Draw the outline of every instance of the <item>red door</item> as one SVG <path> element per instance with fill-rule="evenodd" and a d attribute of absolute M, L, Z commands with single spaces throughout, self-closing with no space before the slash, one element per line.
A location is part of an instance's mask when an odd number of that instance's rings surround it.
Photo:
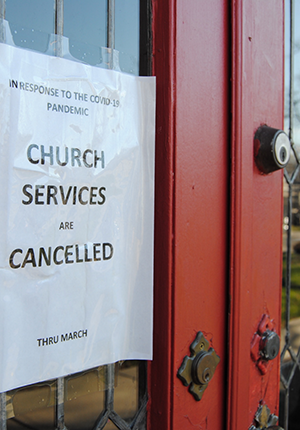
<path fill-rule="evenodd" d="M 254 134 L 261 124 L 282 128 L 283 106 L 283 2 L 279 0 L 146 0 L 152 7 L 152 40 L 147 32 L 147 43 L 153 46 L 153 73 L 157 78 L 157 133 L 156 158 L 154 359 L 149 368 L 148 430 L 187 430 L 191 429 L 232 430 L 267 427 L 268 413 L 278 415 L 279 373 L 279 356 L 268 362 L 264 374 L 250 354 L 254 336 L 260 336 L 259 327 L 264 317 L 272 332 L 280 330 L 282 172 L 261 175 L 254 162 Z M 105 374 L 107 391 L 105 395 L 97 389 L 97 412 L 105 404 L 105 414 L 114 413 L 113 399 L 114 379 L 108 376 L 114 368 L 108 367 Z M 90 6 L 91 12 L 87 20 L 77 10 L 78 22 L 86 21 L 85 30 L 91 23 L 91 16 L 105 16 L 92 8 L 94 2 L 86 2 L 83 12 Z M 59 427 L 63 426 L 61 395 L 64 391 L 60 383 L 57 412 Z M 80 409 L 74 404 L 66 424 L 82 425 L 73 410 Z M 5 395 L 1 397 L 2 407 L 2 422 L 6 422 Z M 265 407 L 261 423 L 254 420 L 257 410 Z M 127 393 L 121 399 L 122 411 L 128 412 Z M 138 418 L 129 425 L 133 428 L 143 427 Z M 46 419 L 53 422 L 54 413 L 49 407 Z M 81 412 L 88 414 L 89 406 L 87 397 Z M 69 38 L 80 30 L 79 25 L 73 25 Z M 189 385 L 198 378 L 209 383 Z M 53 4 L 46 15 L 52 21 Z M 120 428 L 129 428 L 123 421 L 117 421 Z M 71 3 L 66 1 L 65 5 L 73 13 Z M 92 427 L 98 415 L 90 417 Z M 106 428 L 115 428 L 115 423 L 108 423 Z M 146 381 L 140 376 L 140 387 Z M 104 8 L 104 1 L 96 3 Z M 120 24 L 126 18 L 122 14 Z M 202 372 L 197 373 L 200 363 Z"/>
<path fill-rule="evenodd" d="M 156 217 L 155 256 L 155 301 L 154 360 L 151 366 L 149 422 L 152 429 L 246 429 L 263 424 L 253 420 L 258 409 L 264 407 L 264 412 L 278 415 L 279 372 L 279 357 L 268 361 L 264 375 L 251 357 L 251 343 L 264 315 L 271 331 L 280 331 L 282 178 L 281 171 L 262 176 L 254 162 L 254 133 L 261 124 L 281 129 L 283 112 L 283 2 L 279 0 L 254 1 L 194 0 L 161 1 L 153 0 L 153 72 L 157 77 Z M 176 375 L 185 356 L 187 361 L 196 359 L 190 348 L 199 331 L 207 343 L 220 358 L 213 376 L 198 402 Z"/>

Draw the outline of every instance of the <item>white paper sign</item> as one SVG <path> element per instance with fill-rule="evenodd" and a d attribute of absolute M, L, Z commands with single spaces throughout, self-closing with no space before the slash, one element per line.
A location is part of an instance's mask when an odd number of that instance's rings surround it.
<path fill-rule="evenodd" d="M 124 359 L 152 359 L 152 291 L 153 247 L 155 79 L 135 77 L 110 70 L 105 70 L 0 44 L 0 235 L 0 309 L 1 327 L 0 392 L 6 391 L 20 386 L 61 376 Z"/>

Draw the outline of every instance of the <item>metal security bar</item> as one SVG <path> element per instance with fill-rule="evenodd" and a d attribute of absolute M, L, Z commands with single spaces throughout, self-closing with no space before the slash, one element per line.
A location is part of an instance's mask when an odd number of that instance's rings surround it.
<path fill-rule="evenodd" d="M 107 0 L 107 37 L 108 59 L 108 68 L 112 69 L 113 67 L 113 51 L 115 48 L 115 0 Z"/>
<path fill-rule="evenodd" d="M 147 363 L 141 360 L 138 365 L 138 376 L 137 389 L 138 393 L 136 414 L 130 419 L 121 417 L 115 410 L 115 397 L 116 387 L 115 376 L 117 371 L 123 364 L 110 364 L 94 370 L 99 373 L 101 368 L 104 375 L 104 404 L 99 403 L 99 412 L 92 428 L 96 430 L 116 428 L 122 430 L 142 430 L 146 429 L 147 386 Z M 59 430 L 69 430 L 69 425 L 65 421 L 65 406 L 67 401 L 66 396 L 68 381 L 73 375 L 69 375 L 68 378 L 58 378 L 53 384 L 53 381 L 48 384 L 49 391 L 55 390 L 54 400 L 54 408 L 55 414 L 52 428 Z M 54 30 L 56 37 L 55 55 L 62 57 L 63 53 L 64 17 L 64 0 L 54 0 Z M 113 68 L 113 51 L 115 48 L 115 0 L 107 0 L 107 50 L 110 55 L 110 60 L 107 67 Z M 15 428 L 8 418 L 9 413 L 8 408 L 10 393 L 0 393 L 0 430 L 7 430 L 7 428 Z M 24 428 L 39 429 L 43 427 L 43 423 L 40 423 L 36 426 L 20 422 L 17 422 L 17 428 Z M 5 0 L 0 0 L 0 19 L 5 19 Z M 5 32 L 1 22 L 0 33 L 0 41 L 4 42 Z M 89 428 L 83 423 L 78 423 L 81 429 Z M 51 423 L 47 422 L 47 429 Z M 32 386 L 28 389 L 31 389 L 36 386 Z M 78 376 L 74 374 L 74 378 Z"/>
<path fill-rule="evenodd" d="M 114 49 L 115 49 L 115 0 L 107 0 L 107 23 L 108 21 L 107 30 L 107 48 Z"/>
<path fill-rule="evenodd" d="M 62 57 L 63 55 L 62 39 L 63 33 L 63 25 L 64 21 L 63 10 L 64 3 L 63 5 L 64 0 L 55 0 L 55 25 L 54 30 L 55 34 L 57 37 L 57 51 L 56 49 L 57 56 Z"/>
<path fill-rule="evenodd" d="M 290 27 L 289 44 L 289 76 L 288 91 L 286 91 L 288 130 L 292 149 L 293 161 L 284 172 L 285 184 L 285 195 L 286 201 L 284 219 L 284 228 L 286 232 L 286 242 L 284 246 L 286 249 L 286 254 L 284 262 L 285 272 L 283 287 L 285 303 L 285 324 L 283 328 L 284 340 L 284 344 L 281 354 L 281 381 L 280 404 L 280 425 L 286 430 L 293 430 L 299 427 L 298 412 L 298 394 L 294 388 L 296 382 L 298 386 L 298 374 L 300 367 L 300 349 L 297 344 L 295 335 L 291 330 L 292 264 L 292 225 L 294 224 L 293 215 L 295 212 L 293 209 L 296 191 L 299 181 L 300 160 L 297 148 L 295 145 L 295 138 L 294 134 L 295 130 L 294 122 L 295 114 L 295 89 L 294 68 L 295 46 L 295 5 L 294 0 L 290 0 L 289 4 L 290 10 L 289 16 L 286 16 L 286 24 Z M 294 422 L 292 404 L 296 404 L 297 412 L 297 418 Z M 300 309 L 298 309 L 298 316 L 300 316 Z"/>
<path fill-rule="evenodd" d="M 0 42 L 5 42 L 5 31 L 3 23 L 3 21 L 1 20 L 5 19 L 5 0 L 0 0 Z"/>

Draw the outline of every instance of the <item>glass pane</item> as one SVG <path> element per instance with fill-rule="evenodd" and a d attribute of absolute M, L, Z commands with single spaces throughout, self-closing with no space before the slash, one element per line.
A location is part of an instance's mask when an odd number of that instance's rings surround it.
<path fill-rule="evenodd" d="M 120 67 L 122 71 L 136 75 L 139 75 L 139 0 L 124 1 L 120 0 L 116 0 L 115 23 L 116 30 L 115 33 L 115 47 L 119 52 Z"/>
<path fill-rule="evenodd" d="M 92 65 L 99 65 L 102 59 L 101 48 L 107 46 L 106 26 L 107 22 L 107 0 L 64 0 L 64 34 L 69 40 L 69 48 L 71 55 L 75 58 Z M 18 46 L 43 52 L 47 51 L 49 40 L 49 34 L 54 34 L 54 0 L 6 0 L 6 19 L 10 24 L 14 43 Z M 133 0 L 126 2 L 115 0 L 115 49 L 120 52 L 120 67 L 122 71 L 136 75 L 139 73 L 139 0 Z"/>
<path fill-rule="evenodd" d="M 6 13 L 5 18 L 10 22 L 12 22 L 19 26 L 23 26 L 47 33 L 54 33 L 54 0 L 6 0 Z"/>
<path fill-rule="evenodd" d="M 64 398 L 65 424 L 69 430 L 92 430 L 100 415 L 105 408 L 105 395 L 107 385 L 114 390 L 114 411 L 124 420 L 130 424 L 139 408 L 139 394 L 143 395 L 145 393 L 139 393 L 139 366 L 145 364 L 141 361 L 125 361 L 115 364 L 115 375 L 113 388 L 105 378 L 105 367 L 101 366 L 97 368 L 68 376 L 64 380 L 65 385 Z M 14 390 L 7 393 L 8 430 L 13 430 L 31 428 L 55 429 L 56 380 Z M 109 419 L 104 429 L 108 430 L 116 428 Z"/>
<path fill-rule="evenodd" d="M 54 0 L 6 0 L 6 13 L 5 18 L 10 24 L 11 31 L 15 45 L 18 46 L 42 52 L 46 52 L 49 41 L 49 34 L 54 32 Z"/>
<path fill-rule="evenodd" d="M 109 389 L 113 396 L 113 409 L 125 422 L 130 423 L 141 406 L 140 398 L 144 396 L 146 389 L 146 382 L 145 363 L 141 361 L 125 361 L 115 365 L 115 377 L 112 386 L 105 378 L 105 366 L 68 376 L 64 380 L 65 385 L 64 396 L 64 410 L 66 427 L 70 430 L 79 430 L 92 429 L 99 418 L 100 414 L 105 410 Z M 64 0 L 64 36 L 69 39 L 69 49 L 72 56 L 79 60 L 92 65 L 99 65 L 103 61 L 101 48 L 107 46 L 107 0 Z M 7 395 L 7 411 L 8 417 L 7 428 L 15 430 L 30 428 L 48 430 L 56 428 L 56 409 L 57 381 L 50 381 L 10 391 Z M 50 35 L 54 33 L 54 0 L 6 0 L 6 19 L 9 23 L 14 42 L 17 46 L 42 52 L 48 52 Z M 123 72 L 139 75 L 139 0 L 129 0 L 125 2 L 120 0 L 115 0 L 115 47 L 120 53 L 120 67 Z M 117 428 L 109 419 L 104 430 Z M 145 424 L 140 423 L 140 430 L 145 429 Z"/>
<path fill-rule="evenodd" d="M 104 391 L 105 387 L 104 374 L 104 367 L 100 367 L 95 369 L 70 376 L 65 379 L 65 422 L 68 429 L 71 430 L 93 429 L 96 422 L 101 412 L 104 408 Z"/>
<path fill-rule="evenodd" d="M 300 76 L 300 29 L 298 23 L 300 19 L 300 3 L 294 0 L 294 29 L 295 33 L 294 52 L 294 102 L 293 106 L 294 112 L 293 119 L 293 131 L 294 143 L 296 144 L 298 153 L 300 148 Z M 290 55 L 291 51 L 290 46 L 290 1 L 285 1 L 285 14 L 286 18 L 285 27 L 285 121 L 284 123 L 286 132 L 289 133 L 289 98 L 290 76 Z"/>
<path fill-rule="evenodd" d="M 283 277 L 282 300 L 282 314 L 281 345 L 282 349 L 281 360 L 281 380 L 279 424 L 286 430 L 292 430 L 299 427 L 298 410 L 299 365 L 300 337 L 300 176 L 298 172 L 300 161 L 299 156 L 300 150 L 300 28 L 298 24 L 300 17 L 300 2 L 294 2 L 295 7 L 293 16 L 294 22 L 294 53 L 293 57 L 294 63 L 294 78 L 291 86 L 290 75 L 290 59 L 293 51 L 290 36 L 290 2 L 286 0 L 285 5 L 285 86 L 285 130 L 290 136 L 294 145 L 294 152 L 291 156 L 289 164 L 285 171 L 285 178 L 283 186 L 284 198 L 283 241 Z M 290 100 L 295 100 L 292 104 L 292 111 L 290 111 Z"/>
<path fill-rule="evenodd" d="M 114 398 L 114 410 L 125 420 L 129 422 L 133 419 L 138 409 L 138 381 L 139 371 L 138 362 L 134 361 L 127 361 L 121 362 L 116 367 L 115 387 Z"/>
<path fill-rule="evenodd" d="M 39 384 L 14 390 L 7 393 L 7 411 L 8 417 L 7 426 L 8 430 L 13 430 L 31 428 L 42 428 L 46 430 L 54 429 L 55 415 L 55 401 L 56 385 L 55 381 L 50 381 L 48 382 Z"/>
<path fill-rule="evenodd" d="M 73 57 L 92 65 L 100 64 L 101 60 L 101 47 L 106 47 L 106 0 L 85 0 L 84 2 L 81 0 L 64 0 L 64 35 L 70 39 L 69 45 L 70 47 L 70 52 Z"/>
<path fill-rule="evenodd" d="M 116 430 L 117 428 L 111 420 L 108 420 L 108 421 L 105 427 L 105 430 Z"/>

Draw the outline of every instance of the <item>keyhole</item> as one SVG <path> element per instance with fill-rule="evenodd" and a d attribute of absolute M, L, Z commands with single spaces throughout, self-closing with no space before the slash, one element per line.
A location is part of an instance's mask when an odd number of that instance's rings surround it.
<path fill-rule="evenodd" d="M 283 164 L 285 162 L 287 155 L 287 151 L 285 147 L 281 147 L 280 152 L 280 160 Z"/>
<path fill-rule="evenodd" d="M 203 375 L 203 379 L 207 384 L 210 380 L 211 378 L 211 372 L 210 368 L 206 368 L 205 370 L 204 368 Z"/>

